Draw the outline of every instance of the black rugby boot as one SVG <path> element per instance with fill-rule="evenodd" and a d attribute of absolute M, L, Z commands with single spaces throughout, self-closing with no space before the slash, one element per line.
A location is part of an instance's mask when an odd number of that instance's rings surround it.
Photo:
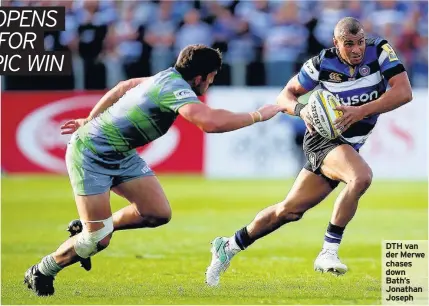
<path fill-rule="evenodd" d="M 37 263 L 36 265 L 34 265 L 26 271 L 24 279 L 24 284 L 25 284 L 39 296 L 49 296 L 54 294 L 54 289 L 53 285 L 54 277 L 52 276 L 46 276 L 39 271 Z"/>

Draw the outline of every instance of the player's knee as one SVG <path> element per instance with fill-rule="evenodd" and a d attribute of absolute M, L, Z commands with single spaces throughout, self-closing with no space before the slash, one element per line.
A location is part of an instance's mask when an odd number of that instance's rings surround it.
<path fill-rule="evenodd" d="M 140 213 L 141 221 L 141 227 L 148 227 L 153 228 L 161 226 L 166 224 L 169 223 L 172 217 L 172 212 L 170 207 L 168 206 L 167 208 L 161 211 L 148 215 L 141 215 Z"/>
<path fill-rule="evenodd" d="M 171 207 L 163 216 L 163 221 L 162 219 L 163 224 L 166 224 L 170 222 L 172 218 L 172 214 Z"/>
<path fill-rule="evenodd" d="M 364 193 L 370 186 L 372 182 L 373 174 L 372 176 L 372 172 L 369 168 L 368 170 L 363 172 L 359 174 L 350 181 L 350 187 L 354 190 L 359 193 Z"/>
<path fill-rule="evenodd" d="M 166 224 L 169 223 L 172 217 L 172 213 L 171 208 L 169 208 L 155 216 L 152 217 L 152 222 L 154 225 L 154 227 L 161 226 Z"/>
<path fill-rule="evenodd" d="M 166 207 L 161 216 L 163 224 L 166 224 L 170 222 L 172 218 L 172 210 L 169 204 L 167 203 Z"/>
<path fill-rule="evenodd" d="M 165 214 L 162 215 L 152 216 L 148 217 L 149 219 L 149 223 L 151 226 L 152 227 L 156 227 L 164 225 L 170 222 L 171 218 L 171 214 L 169 215 Z"/>
<path fill-rule="evenodd" d="M 97 221 L 103 223 L 104 226 L 100 229 L 90 232 L 85 226 L 82 231 L 82 233 L 78 237 L 75 243 L 74 247 L 76 254 L 82 258 L 87 258 L 106 248 L 110 242 L 113 230 L 113 220 L 111 216 L 109 219 Z"/>

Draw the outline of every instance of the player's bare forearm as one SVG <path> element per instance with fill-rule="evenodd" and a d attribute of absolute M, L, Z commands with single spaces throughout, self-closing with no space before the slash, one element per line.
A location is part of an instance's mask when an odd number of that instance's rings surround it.
<path fill-rule="evenodd" d="M 299 96 L 289 88 L 285 87 L 279 95 L 276 100 L 276 104 L 283 106 L 286 108 L 286 113 L 290 115 L 294 115 L 294 110 L 298 102 L 298 98 Z"/>
<path fill-rule="evenodd" d="M 249 126 L 257 122 L 269 120 L 278 113 L 284 111 L 285 109 L 279 105 L 269 104 L 260 107 L 257 111 L 245 113 L 236 113 L 221 109 L 213 109 L 202 103 L 190 103 L 181 107 L 180 107 L 178 111 L 182 117 L 197 126 L 205 132 L 210 133 L 220 133 L 232 131 Z"/>
<path fill-rule="evenodd" d="M 212 109 L 210 116 L 213 118 L 209 121 L 212 123 L 206 131 L 212 133 L 220 133 L 232 131 L 251 125 L 255 122 L 251 114 L 247 113 L 234 113 L 226 110 L 220 109 Z"/>
<path fill-rule="evenodd" d="M 235 113 L 222 109 L 213 109 L 202 103 L 191 103 L 181 107 L 179 110 L 180 115 L 190 122 L 197 126 L 206 133 L 219 133 L 231 131 L 253 124 L 254 122 L 262 120 L 257 112 L 251 113 Z"/>
<path fill-rule="evenodd" d="M 308 92 L 305 88 L 304 89 L 298 80 L 298 76 L 296 75 L 290 80 L 284 88 L 279 95 L 276 100 L 276 104 L 277 104 L 286 108 L 286 113 L 290 115 L 294 115 L 295 108 L 298 102 L 298 98 Z"/>
<path fill-rule="evenodd" d="M 412 90 L 406 72 L 402 72 L 389 80 L 390 89 L 378 99 L 364 105 L 360 106 L 363 112 L 365 117 L 370 115 L 375 114 L 385 113 L 393 110 L 411 101 L 412 99 Z"/>
<path fill-rule="evenodd" d="M 219 133 L 233 131 L 253 124 L 259 122 L 268 120 L 272 118 L 277 114 L 286 110 L 285 107 L 273 104 L 268 104 L 261 107 L 256 111 L 247 113 L 234 113 L 226 110 L 220 109 L 212 109 L 208 112 L 209 114 L 209 118 L 211 118 L 207 121 L 212 123 L 213 127 L 209 132 L 214 133 Z"/>
<path fill-rule="evenodd" d="M 361 106 L 363 110 L 365 117 L 370 115 L 377 114 L 385 113 L 393 110 L 411 101 L 412 97 L 412 93 L 406 91 L 399 87 L 393 88 L 389 90 L 378 99 L 374 101 Z"/>
<path fill-rule="evenodd" d="M 94 107 L 88 116 L 87 120 L 91 120 L 93 118 L 97 116 L 119 100 L 128 90 L 134 87 L 143 82 L 146 78 L 136 78 L 125 81 L 122 81 L 104 95 Z"/>

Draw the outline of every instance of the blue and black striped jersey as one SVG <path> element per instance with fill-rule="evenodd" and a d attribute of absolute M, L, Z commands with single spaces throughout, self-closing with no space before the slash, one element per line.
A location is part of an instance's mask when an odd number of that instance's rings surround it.
<path fill-rule="evenodd" d="M 340 101 L 344 105 L 358 106 L 375 100 L 385 93 L 389 79 L 405 70 L 403 65 L 392 48 L 387 41 L 381 38 L 366 39 L 366 48 L 363 60 L 359 65 L 352 67 L 341 60 L 336 51 L 336 48 L 326 49 L 322 50 L 319 55 L 312 58 L 305 62 L 298 75 L 298 79 L 301 85 L 309 91 L 318 86 L 333 93 Z M 366 118 L 354 124 L 347 130 L 343 133 L 342 138 L 357 148 L 363 145 L 376 124 L 379 115 L 377 114 Z"/>

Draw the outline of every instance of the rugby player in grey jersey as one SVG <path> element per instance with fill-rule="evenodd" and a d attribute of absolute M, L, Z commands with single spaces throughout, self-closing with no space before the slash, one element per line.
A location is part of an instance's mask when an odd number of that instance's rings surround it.
<path fill-rule="evenodd" d="M 91 268 L 89 258 L 107 247 L 114 231 L 150 227 L 157 227 L 168 223 L 171 218 L 171 209 L 166 196 L 155 175 L 143 159 L 139 157 L 135 149 L 151 142 L 165 134 L 179 115 L 209 133 L 219 133 L 233 131 L 273 117 L 278 113 L 286 110 L 285 106 L 273 105 L 266 105 L 251 113 L 236 113 L 221 109 L 213 109 L 200 101 L 197 96 L 205 93 L 221 66 L 222 60 L 220 52 L 203 45 L 190 45 L 182 50 L 174 66 L 151 77 L 128 80 L 120 83 L 103 97 L 92 110 L 88 118 L 72 120 L 62 126 L 62 134 L 73 134 L 66 152 L 66 163 L 80 219 L 78 223 L 71 226 L 72 236 L 54 252 L 46 256 L 37 264 L 27 270 L 24 280 L 25 284 L 39 295 L 50 295 L 54 293 L 53 281 L 58 272 L 64 268 L 81 260 L 87 269 Z M 110 203 L 110 193 L 112 189 L 129 201 L 129 205 L 112 214 Z"/>

